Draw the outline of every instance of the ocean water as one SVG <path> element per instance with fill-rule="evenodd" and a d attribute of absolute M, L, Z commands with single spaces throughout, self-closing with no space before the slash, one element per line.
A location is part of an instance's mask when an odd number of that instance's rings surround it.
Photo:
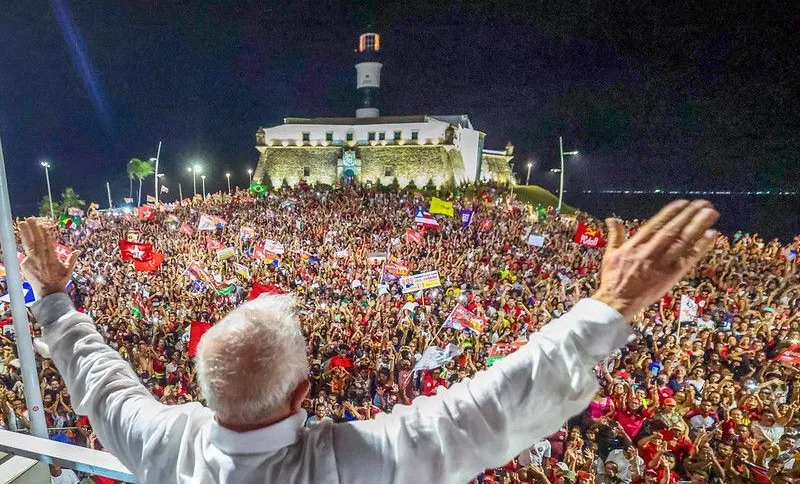
<path fill-rule="evenodd" d="M 575 193 L 565 196 L 565 202 L 589 213 L 598 218 L 603 218 L 613 215 L 626 219 L 648 218 L 654 214 L 664 205 L 677 198 L 704 198 L 712 202 L 720 213 L 720 219 L 717 224 L 717 229 L 729 236 L 739 230 L 744 232 L 757 233 L 766 239 L 778 238 L 785 243 L 800 233 L 800 195 L 703 195 L 633 194 L 601 193 Z"/>

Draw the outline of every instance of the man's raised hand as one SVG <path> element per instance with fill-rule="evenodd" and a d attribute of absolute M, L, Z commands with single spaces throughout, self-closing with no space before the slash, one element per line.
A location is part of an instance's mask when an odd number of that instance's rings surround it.
<path fill-rule="evenodd" d="M 623 223 L 616 219 L 608 219 L 609 241 L 602 264 L 600 286 L 593 298 L 608 304 L 629 319 L 667 292 L 713 247 L 717 235 L 710 228 L 720 216 L 709 201 L 701 200 L 694 201 L 678 200 L 669 204 L 637 231 L 634 236 L 626 241 Z"/>
<path fill-rule="evenodd" d="M 39 298 L 59 292 L 63 292 L 72 275 L 79 255 L 79 251 L 73 251 L 64 262 L 59 260 L 53 247 L 53 239 L 50 231 L 42 220 L 31 217 L 20 223 L 20 233 L 24 251 L 26 256 L 21 265 L 21 269 L 25 278 L 30 282 L 34 292 Z"/>

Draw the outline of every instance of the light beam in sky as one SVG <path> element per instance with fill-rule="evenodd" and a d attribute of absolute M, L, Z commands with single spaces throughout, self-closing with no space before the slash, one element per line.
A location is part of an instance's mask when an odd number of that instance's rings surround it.
<path fill-rule="evenodd" d="M 68 47 L 69 52 L 98 115 L 105 130 L 110 133 L 112 126 L 111 114 L 108 102 L 102 87 L 95 68 L 86 50 L 86 46 L 72 18 L 68 5 L 62 0 L 51 0 L 51 4 L 57 22 Z"/>

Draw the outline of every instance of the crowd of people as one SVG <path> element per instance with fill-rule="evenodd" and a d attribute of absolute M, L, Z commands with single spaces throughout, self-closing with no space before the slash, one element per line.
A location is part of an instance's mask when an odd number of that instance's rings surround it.
<path fill-rule="evenodd" d="M 59 244 L 68 250 L 82 250 L 70 291 L 78 309 L 91 315 L 108 343 L 129 361 L 155 398 L 172 405 L 201 399 L 192 364 L 193 331 L 220 320 L 231 309 L 257 292 L 293 294 L 310 360 L 311 391 L 303 405 L 308 414 L 306 425 L 378 418 L 396 406 L 434 393 L 485 368 L 580 300 L 594 294 L 603 250 L 574 242 L 578 222 L 600 229 L 602 225 L 583 213 L 571 218 L 523 204 L 504 188 L 478 187 L 439 195 L 455 204 L 455 216 L 437 215 L 438 228 L 422 228 L 413 222 L 418 208 L 427 209 L 431 197 L 417 191 L 360 187 L 317 188 L 301 185 L 258 197 L 243 191 L 146 209 L 141 213 L 95 212 L 57 227 Z M 531 446 L 503 468 L 490 469 L 474 479 L 478 483 L 533 483 L 630 484 L 792 482 L 800 477 L 800 373 L 791 358 L 791 344 L 800 340 L 800 286 L 796 258 L 800 241 L 764 241 L 756 235 L 737 234 L 731 237 L 720 235 L 713 253 L 659 302 L 633 319 L 637 339 L 595 368 L 601 388 L 586 411 L 570 420 L 555 434 Z M 50 359 L 37 355 L 47 425 L 54 439 L 102 450 L 87 418 L 75 415 L 68 392 Z M 4 312 L 0 340 L 0 427 L 25 432 L 29 425 L 9 311 Z M 145 270 L 120 256 L 120 240 L 152 244 L 165 260 Z M 406 293 L 397 276 L 407 271 L 412 274 L 438 270 L 441 286 Z M 484 323 L 478 331 L 442 327 L 456 306 L 463 307 Z M 450 348 L 440 367 L 415 370 L 427 348 Z M 632 234 L 639 224 L 632 220 L 625 225 Z M 469 217 L 459 217 L 459 208 L 472 211 Z"/>

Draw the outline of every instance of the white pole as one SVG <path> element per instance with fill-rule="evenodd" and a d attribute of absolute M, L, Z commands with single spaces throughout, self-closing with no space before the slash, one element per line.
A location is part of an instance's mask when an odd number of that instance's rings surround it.
<path fill-rule="evenodd" d="M 528 163 L 527 168 L 526 185 L 529 185 L 529 181 L 532 164 L 533 163 Z"/>
<path fill-rule="evenodd" d="M 205 180 L 206 176 L 201 174 L 203 199 L 207 198 L 206 197 L 206 195 Z"/>
<path fill-rule="evenodd" d="M 562 207 L 564 184 L 564 171 L 565 167 L 564 163 L 563 142 L 562 138 L 563 137 L 559 136 L 560 163 L 561 168 L 560 173 L 560 177 L 559 198 L 557 210 L 560 213 Z"/>
<path fill-rule="evenodd" d="M 195 197 L 197 195 L 196 176 L 196 170 L 193 169 L 192 171 L 193 181 L 193 187 Z"/>
<path fill-rule="evenodd" d="M 230 173 L 226 173 L 227 182 L 228 190 L 229 194 L 231 194 L 230 176 Z"/>
<path fill-rule="evenodd" d="M 249 182 L 248 189 L 251 184 L 252 186 L 252 169 L 248 169 Z"/>
<path fill-rule="evenodd" d="M 160 154 L 162 142 L 159 141 L 156 159 L 155 160 L 155 177 L 154 175 L 155 181 L 155 203 L 158 207 L 159 197 L 158 177 L 159 173 L 159 164 Z"/>
<path fill-rule="evenodd" d="M 178 181 L 179 195 L 179 200 L 183 200 L 182 191 L 181 183 L 179 182 Z"/>
<path fill-rule="evenodd" d="M 43 165 L 45 169 L 46 179 L 48 194 L 49 203 L 51 218 L 55 219 L 54 214 L 53 202 L 52 198 L 51 187 L 49 177 L 49 170 L 50 164 L 44 161 Z"/>
<path fill-rule="evenodd" d="M 8 186 L 1 141 L 0 144 L 0 243 L 2 247 L 15 334 L 21 374 L 23 382 L 26 405 L 28 409 L 32 434 L 37 437 L 48 439 L 48 434 L 43 407 L 38 375 L 31 336 L 27 311 L 25 304 L 19 262 L 17 258 L 17 247 L 13 227 L 13 222 L 8 191 Z"/>
<path fill-rule="evenodd" d="M 112 209 L 113 207 L 112 199 L 111 195 L 110 186 L 109 182 L 106 183 L 107 188 L 107 192 L 108 198 L 109 209 Z"/>

